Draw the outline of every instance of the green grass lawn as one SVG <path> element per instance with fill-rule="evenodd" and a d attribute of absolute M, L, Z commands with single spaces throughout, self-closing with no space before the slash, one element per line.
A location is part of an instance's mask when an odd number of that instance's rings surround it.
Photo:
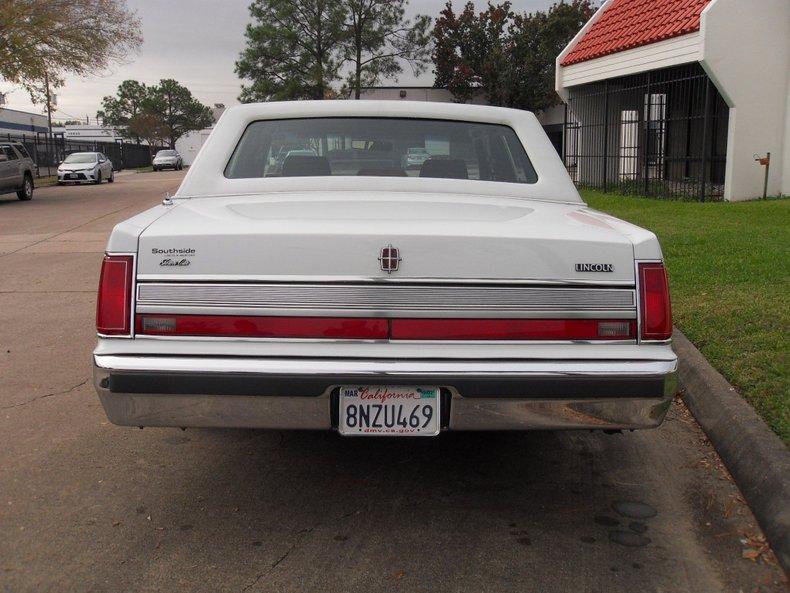
<path fill-rule="evenodd" d="M 609 194 L 583 189 L 583 197 L 590 206 L 649 229 L 656 233 L 660 240 L 670 276 L 674 322 L 702 352 L 711 364 L 727 378 L 786 442 L 790 442 L 790 400 L 788 382 L 790 315 L 790 198 L 736 203 L 702 203 L 660 200 Z"/>

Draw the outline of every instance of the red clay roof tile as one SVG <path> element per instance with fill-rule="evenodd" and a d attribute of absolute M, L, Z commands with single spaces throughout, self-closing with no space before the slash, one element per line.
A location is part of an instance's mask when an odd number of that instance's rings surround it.
<path fill-rule="evenodd" d="M 561 65 L 566 66 L 693 32 L 699 30 L 701 13 L 710 0 L 614 0 L 600 17 L 562 60 Z"/>

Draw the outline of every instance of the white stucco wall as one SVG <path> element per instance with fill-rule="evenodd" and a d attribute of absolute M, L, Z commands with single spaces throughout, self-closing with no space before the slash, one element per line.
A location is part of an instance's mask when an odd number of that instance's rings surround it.
<path fill-rule="evenodd" d="M 205 142 L 208 138 L 213 128 L 208 128 L 201 130 L 187 133 L 176 141 L 175 148 L 182 157 L 184 165 L 190 166 L 193 162 Z"/>
<path fill-rule="evenodd" d="M 701 24 L 702 43 L 701 64 L 713 81 L 730 108 L 724 200 L 736 201 L 760 197 L 763 190 L 764 168 L 754 161 L 753 155 L 771 152 L 771 164 L 768 195 L 790 194 L 789 162 L 790 156 L 790 115 L 788 107 L 788 78 L 790 74 L 790 0 L 713 0 L 702 13 Z"/>
<path fill-rule="evenodd" d="M 781 190 L 782 194 L 786 196 L 790 196 L 790 75 L 788 81 L 786 96 L 785 129 L 783 171 Z"/>

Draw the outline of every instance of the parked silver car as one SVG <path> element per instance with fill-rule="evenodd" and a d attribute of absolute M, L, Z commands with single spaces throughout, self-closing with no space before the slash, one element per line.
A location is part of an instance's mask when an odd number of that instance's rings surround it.
<path fill-rule="evenodd" d="M 32 199 L 34 186 L 33 178 L 34 178 L 35 165 L 23 144 L 16 142 L 0 143 L 0 194 L 11 193 L 16 193 L 19 200 L 27 201 Z"/>
<path fill-rule="evenodd" d="M 57 173 L 59 186 L 69 182 L 77 183 L 88 182 L 99 184 L 105 179 L 110 183 L 114 182 L 113 163 L 101 152 L 77 152 L 68 155 L 58 167 Z"/>
<path fill-rule="evenodd" d="M 158 151 L 153 160 L 153 170 L 158 171 L 167 168 L 171 168 L 174 170 L 181 170 L 183 167 L 183 160 L 180 154 L 175 150 L 167 149 Z"/>

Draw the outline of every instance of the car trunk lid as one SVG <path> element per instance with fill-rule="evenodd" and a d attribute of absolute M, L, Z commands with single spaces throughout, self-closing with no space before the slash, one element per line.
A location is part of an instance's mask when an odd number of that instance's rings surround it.
<path fill-rule="evenodd" d="M 138 277 L 228 281 L 271 280 L 370 280 L 539 281 L 629 283 L 634 280 L 633 249 L 628 237 L 583 205 L 484 197 L 403 194 L 382 192 L 331 193 L 327 192 L 179 199 L 171 211 L 146 228 L 139 241 Z M 382 270 L 382 249 L 397 248 L 398 270 Z"/>

